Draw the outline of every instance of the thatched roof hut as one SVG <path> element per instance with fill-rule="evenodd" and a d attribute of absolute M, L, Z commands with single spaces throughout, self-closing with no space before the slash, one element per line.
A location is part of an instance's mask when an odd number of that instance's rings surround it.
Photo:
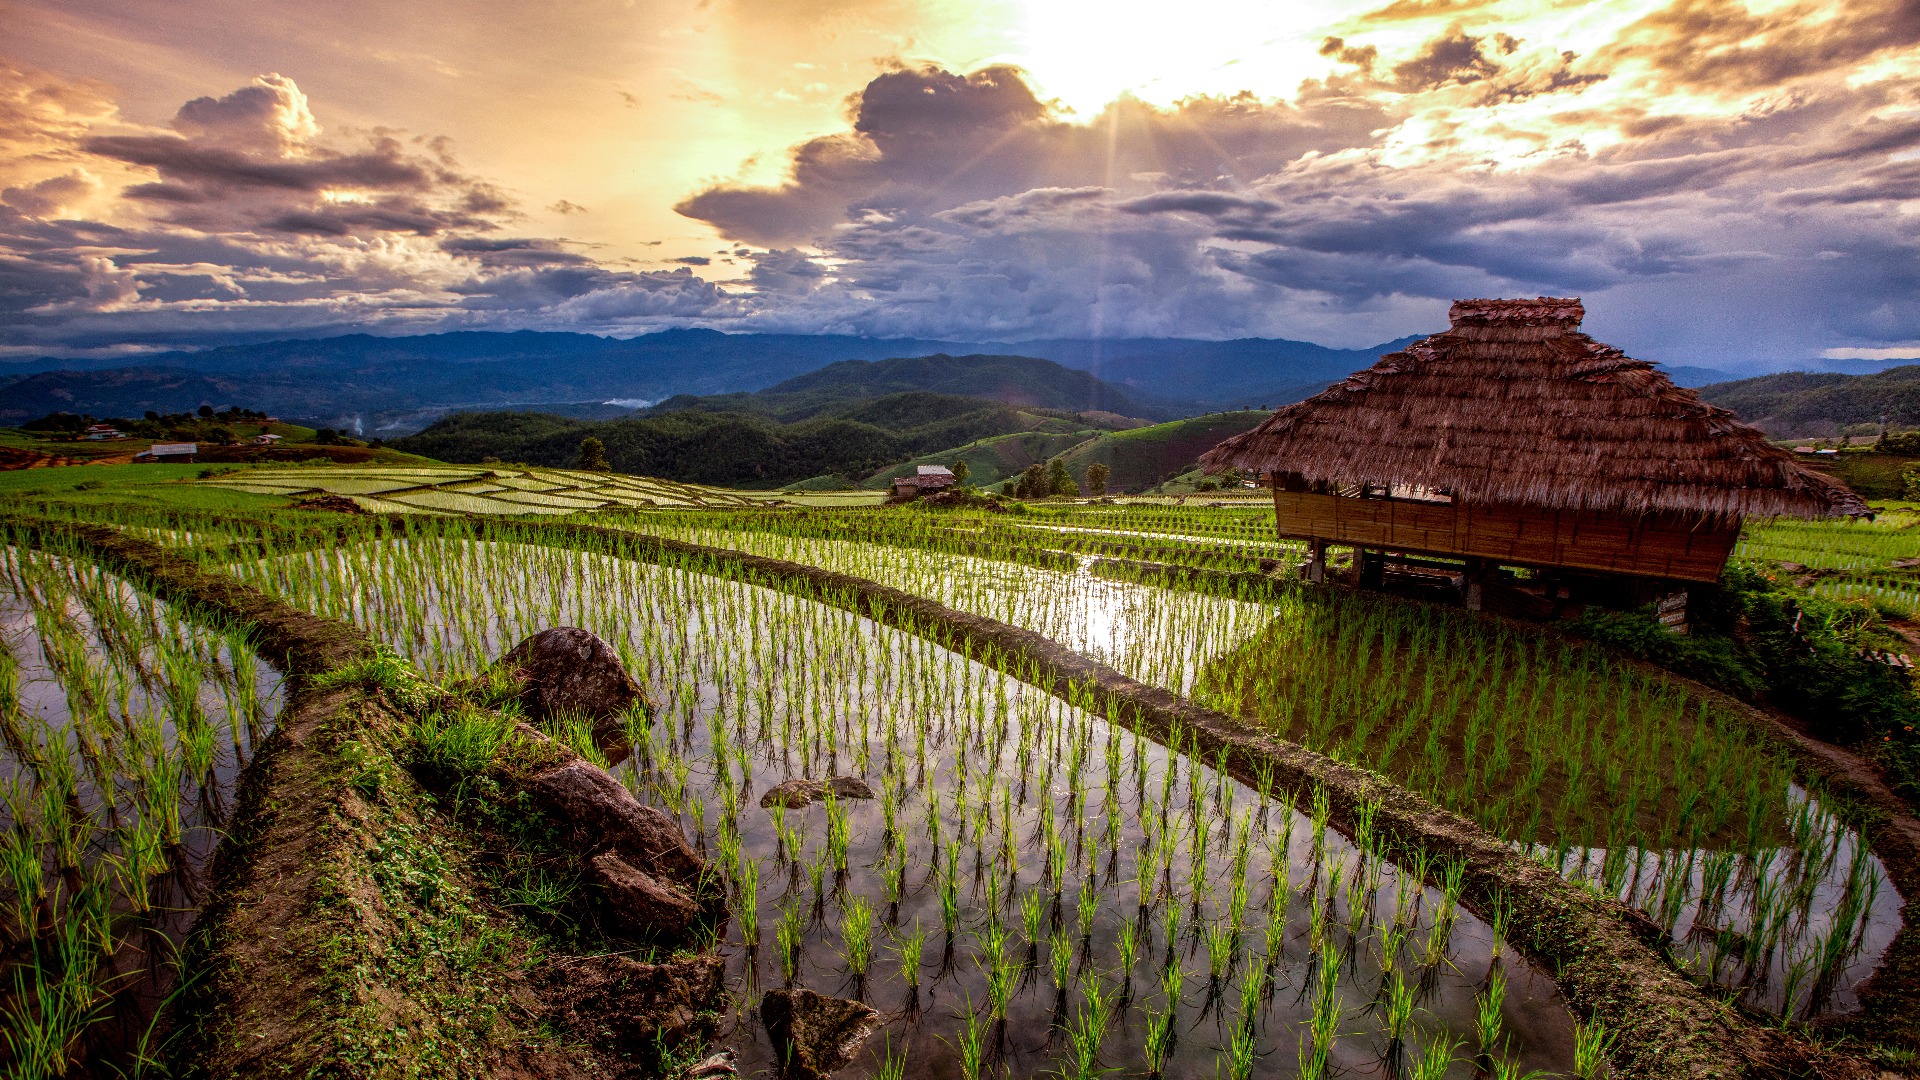
<path fill-rule="evenodd" d="M 1282 533 L 1330 542 L 1398 546 L 1405 529 L 1359 538 L 1298 515 L 1327 509 L 1299 499 L 1292 522 L 1282 492 L 1329 497 L 1415 491 L 1436 493 L 1454 509 L 1477 508 L 1515 519 L 1502 528 L 1520 536 L 1528 516 L 1561 532 L 1577 521 L 1597 535 L 1597 523 L 1717 534 L 1729 550 L 1740 519 L 1749 516 L 1839 517 L 1869 514 L 1863 500 L 1833 479 L 1807 467 L 1726 410 L 1710 405 L 1654 368 L 1578 331 L 1585 311 L 1579 299 L 1543 298 L 1527 300 L 1462 300 L 1451 306 L 1451 328 L 1389 355 L 1322 393 L 1280 410 L 1256 428 L 1220 443 L 1200 460 L 1210 472 L 1234 468 L 1273 479 Z M 1708 574 L 1704 566 L 1593 565 L 1593 558 L 1557 564 L 1541 549 L 1470 543 L 1459 522 L 1454 541 L 1427 536 L 1410 550 L 1702 580 L 1716 578 L 1724 552 Z"/>
<path fill-rule="evenodd" d="M 1257 474 L 1295 473 L 1312 482 L 1406 486 L 1450 491 L 1460 501 L 1627 513 L 1664 511 L 1727 516 L 1852 517 L 1870 512 L 1858 495 L 1768 442 L 1762 433 L 1672 382 L 1654 367 L 1577 331 L 1585 312 L 1579 299 L 1540 298 L 1532 300 L 1463 300 L 1451 305 L 1451 328 L 1390 355 L 1316 396 L 1282 409 L 1262 424 L 1213 448 L 1201 461 L 1211 472 L 1232 468 Z"/>

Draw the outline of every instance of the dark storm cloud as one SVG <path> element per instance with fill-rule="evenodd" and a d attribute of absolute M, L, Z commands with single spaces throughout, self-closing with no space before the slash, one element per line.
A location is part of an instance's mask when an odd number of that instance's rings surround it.
<path fill-rule="evenodd" d="M 715 187 L 683 202 L 676 209 L 690 217 L 710 222 L 733 238 L 774 246 L 813 238 L 825 229 L 868 213 L 932 212 L 982 198 L 1040 188 L 1095 184 L 1137 187 L 1218 183 L 1223 176 L 1250 180 L 1310 150 L 1329 151 L 1362 143 L 1387 120 L 1382 109 L 1361 103 L 1329 102 L 1305 108 L 1259 102 L 1251 97 L 1192 99 L 1169 111 L 1122 99 L 1087 125 L 1070 124 L 1048 112 L 1015 70 L 996 66 L 965 77 L 936 69 L 899 70 L 880 75 L 853 103 L 851 132 L 809 141 L 792 151 L 792 180 L 778 188 Z"/>
<path fill-rule="evenodd" d="M 266 75 L 222 98 L 204 97 L 186 103 L 171 121 L 176 134 L 96 136 L 79 140 L 80 151 L 158 173 L 158 180 L 127 186 L 123 196 L 150 205 L 162 220 L 203 231 L 261 230 L 325 237 L 398 233 L 431 236 L 451 231 L 490 230 L 513 211 L 509 200 L 492 185 L 462 173 L 442 142 L 406 139 L 374 131 L 346 150 L 319 142 L 319 129 L 298 86 L 281 75 Z"/>
<path fill-rule="evenodd" d="M 401 331 L 468 325 L 589 327 L 636 318 L 691 321 L 731 313 L 721 290 L 685 271 L 633 272 L 606 268 L 563 239 L 504 235 L 518 214 L 503 191 L 463 170 L 445 141 L 380 131 L 328 139 L 292 79 L 266 74 L 227 95 L 197 98 L 178 109 L 168 131 L 96 135 L 91 128 L 112 110 L 80 88 L 40 75 L 0 67 L 0 117 L 13 121 L 0 138 L 18 159 L 80 163 L 81 168 L 0 188 L 0 346 L 85 348 L 107 343 L 242 340 L 268 333 L 321 332 L 350 326 Z M 137 178 L 119 190 L 125 225 L 60 216 L 66 208 L 100 193 L 96 171 Z"/>
<path fill-rule="evenodd" d="M 1530 49 L 1506 34 L 1451 31 L 1377 73 L 1379 57 L 1334 38 L 1321 51 L 1361 69 L 1318 107 L 1201 98 L 1164 111 L 1124 102 L 1083 128 L 1037 112 L 1001 70 L 977 81 L 938 71 L 894 71 L 872 87 L 884 108 L 853 101 L 851 131 L 797 147 L 792 178 L 779 188 L 720 188 L 688 200 L 681 209 L 749 242 L 808 240 L 816 250 L 796 276 L 766 255 L 752 274 L 766 317 L 870 332 L 923 334 L 1290 333 L 1337 313 L 1385 338 L 1414 311 L 1439 311 L 1452 296 L 1583 292 L 1605 313 L 1609 295 L 1633 296 L 1650 326 L 1672 323 L 1660 309 L 1741 283 L 1791 279 L 1797 289 L 1766 288 L 1770 301 L 1794 304 L 1806 324 L 1779 347 L 1806 355 L 1834 333 L 1916 334 L 1912 322 L 1852 318 L 1842 311 L 1912 311 L 1903 265 L 1920 254 L 1920 225 L 1888 208 L 1920 184 L 1920 164 L 1887 159 L 1916 147 L 1915 121 L 1862 119 L 1899 95 L 1884 88 L 1816 85 L 1735 119 L 1672 117 L 1600 152 L 1561 149 L 1528 168 L 1467 167 L 1434 144 L 1427 160 L 1390 164 L 1379 142 L 1396 121 L 1378 105 L 1352 106 L 1359 86 L 1410 96 L 1450 94 L 1466 111 L 1553 93 L 1575 94 L 1607 77 L 1569 53 Z M 951 121 L 952 139 L 929 136 Z"/>

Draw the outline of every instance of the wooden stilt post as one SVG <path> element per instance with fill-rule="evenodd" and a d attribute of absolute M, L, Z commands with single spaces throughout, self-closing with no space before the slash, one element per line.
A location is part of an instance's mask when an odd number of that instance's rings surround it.
<path fill-rule="evenodd" d="M 1317 583 L 1324 583 L 1326 568 L 1326 545 L 1324 541 L 1316 540 L 1310 540 L 1308 545 L 1309 559 L 1307 566 L 1307 577 L 1310 582 Z"/>
<path fill-rule="evenodd" d="M 1488 567 L 1484 559 L 1470 557 L 1465 560 L 1463 599 L 1465 607 L 1470 610 L 1478 611 L 1482 609 L 1483 601 L 1483 586 Z"/>

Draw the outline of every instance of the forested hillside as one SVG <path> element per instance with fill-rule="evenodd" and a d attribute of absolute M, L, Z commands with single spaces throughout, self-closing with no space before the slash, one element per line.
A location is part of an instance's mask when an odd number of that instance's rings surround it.
<path fill-rule="evenodd" d="M 1699 389 L 1704 399 L 1735 412 L 1743 419 L 1781 437 L 1814 434 L 1831 434 L 1846 426 L 1886 423 L 1903 428 L 1920 426 L 1920 365 L 1907 365 L 1865 375 L 1790 372 L 1710 385 Z"/>

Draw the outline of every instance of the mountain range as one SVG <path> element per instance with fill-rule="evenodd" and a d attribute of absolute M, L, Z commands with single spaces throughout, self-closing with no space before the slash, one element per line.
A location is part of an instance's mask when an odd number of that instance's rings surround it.
<path fill-rule="evenodd" d="M 325 426 L 390 436 L 418 430 L 440 416 L 462 410 L 515 408 L 604 417 L 610 409 L 638 408 L 676 395 L 709 395 L 760 390 L 843 361 L 950 355 L 1020 355 L 1087 372 L 1118 389 L 1114 401 L 1149 417 L 1187 415 L 1240 405 L 1278 405 L 1316 391 L 1412 338 L 1367 349 L 1336 349 L 1284 339 L 1217 341 L 1142 339 L 1107 341 L 1052 340 L 994 344 L 826 335 L 732 334 L 690 328 L 621 339 L 571 333 L 463 332 L 407 337 L 347 336 L 250 344 L 146 356 L 136 363 L 44 358 L 0 365 L 0 423 L 18 423 L 59 409 L 113 417 L 238 404 Z"/>

